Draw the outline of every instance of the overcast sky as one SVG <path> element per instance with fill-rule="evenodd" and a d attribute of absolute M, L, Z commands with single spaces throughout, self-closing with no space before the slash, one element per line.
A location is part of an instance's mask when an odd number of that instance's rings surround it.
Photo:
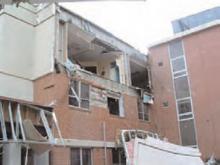
<path fill-rule="evenodd" d="M 175 19 L 199 12 L 203 10 L 218 6 L 220 6 L 220 0 L 146 0 L 148 1 L 134 2 L 128 2 L 124 1 L 114 2 L 85 2 L 63 3 L 62 5 L 67 8 L 76 13 L 86 18 L 107 30 L 125 41 L 141 51 L 146 53 L 148 45 L 152 43 L 170 36 L 172 36 L 172 30 L 171 21 Z"/>

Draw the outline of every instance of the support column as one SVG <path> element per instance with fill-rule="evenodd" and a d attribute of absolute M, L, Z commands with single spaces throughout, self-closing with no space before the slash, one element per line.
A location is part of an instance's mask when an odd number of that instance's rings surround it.
<path fill-rule="evenodd" d="M 39 154 L 34 153 L 34 165 L 49 165 L 49 151 L 45 152 L 39 155 Z"/>
<path fill-rule="evenodd" d="M 10 143 L 8 144 L 4 144 L 3 147 L 3 165 L 21 165 L 21 144 L 15 143 Z"/>
<path fill-rule="evenodd" d="M 131 81 L 131 77 L 130 62 L 130 57 L 126 54 L 124 54 L 124 60 L 125 70 L 125 74 L 126 78 L 125 76 L 126 85 L 130 86 L 132 84 Z"/>

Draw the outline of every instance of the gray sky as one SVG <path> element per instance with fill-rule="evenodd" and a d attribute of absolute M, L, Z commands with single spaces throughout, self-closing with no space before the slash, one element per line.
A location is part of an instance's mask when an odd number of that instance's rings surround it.
<path fill-rule="evenodd" d="M 148 1 L 134 2 L 127 2 L 123 1 L 115 2 L 86 2 L 62 3 L 63 6 L 97 24 L 133 46 L 141 51 L 146 53 L 148 45 L 152 43 L 170 36 L 172 36 L 172 32 L 171 21 L 178 18 L 199 12 L 200 11 L 211 8 L 216 6 L 220 6 L 220 0 L 146 0 Z"/>

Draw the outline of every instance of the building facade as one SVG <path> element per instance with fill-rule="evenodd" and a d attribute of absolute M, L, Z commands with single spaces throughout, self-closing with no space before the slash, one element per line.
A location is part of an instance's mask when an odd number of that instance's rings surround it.
<path fill-rule="evenodd" d="M 7 165 L 21 165 L 26 164 L 76 165 L 112 165 L 125 164 L 125 158 L 120 143 L 120 129 L 137 129 L 155 132 L 154 118 L 150 108 L 152 101 L 150 75 L 146 56 L 108 32 L 89 21 L 55 4 L 34 6 L 27 4 L 20 4 L 19 7 L 7 6 L 0 12 L 0 52 L 1 56 L 0 65 L 0 82 L 1 86 L 0 95 L 8 98 L 0 100 L 4 105 L 1 111 L 0 122 L 10 126 L 1 127 L 1 149 L 7 152 L 0 156 L 0 164 Z M 23 101 L 31 108 L 41 111 L 32 118 L 27 115 L 24 107 L 25 114 L 21 113 L 19 122 L 14 117 L 18 111 L 8 105 L 24 105 Z M 24 136 L 17 135 L 19 125 L 14 128 L 16 122 L 20 123 L 20 129 L 24 131 Z M 43 113 L 43 109 L 51 111 L 52 117 L 47 112 Z M 4 112 L 10 110 L 9 119 Z M 13 99 L 17 100 L 16 103 L 8 103 Z"/>
<path fill-rule="evenodd" d="M 220 91 L 219 85 L 220 81 L 218 74 L 220 69 L 219 58 L 219 46 L 220 37 L 219 33 L 220 27 L 219 21 L 215 20 L 207 23 L 196 26 L 177 34 L 170 38 L 155 44 L 150 47 L 150 59 L 152 75 L 152 81 L 153 91 L 155 99 L 155 103 L 153 107 L 153 112 L 157 114 L 156 116 L 158 123 L 157 128 L 161 135 L 173 141 L 186 146 L 198 147 L 202 153 L 203 160 L 209 159 L 213 154 L 216 159 L 220 160 L 220 148 L 218 144 L 220 143 L 220 130 L 218 116 L 220 115 L 219 106 L 219 98 L 218 94 Z M 182 20 L 187 21 L 187 17 Z M 192 16 L 189 17 L 192 22 Z"/>

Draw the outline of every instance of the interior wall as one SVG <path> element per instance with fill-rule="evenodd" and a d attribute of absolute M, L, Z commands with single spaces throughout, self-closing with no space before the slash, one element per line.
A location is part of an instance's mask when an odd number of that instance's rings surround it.
<path fill-rule="evenodd" d="M 85 62 L 86 61 L 80 62 L 81 65 L 86 66 L 96 66 L 97 68 L 97 75 L 101 76 L 107 79 L 110 79 L 110 66 L 111 62 L 114 62 L 111 60 L 107 60 L 103 61 L 96 61 L 98 62 L 93 61 Z"/>

